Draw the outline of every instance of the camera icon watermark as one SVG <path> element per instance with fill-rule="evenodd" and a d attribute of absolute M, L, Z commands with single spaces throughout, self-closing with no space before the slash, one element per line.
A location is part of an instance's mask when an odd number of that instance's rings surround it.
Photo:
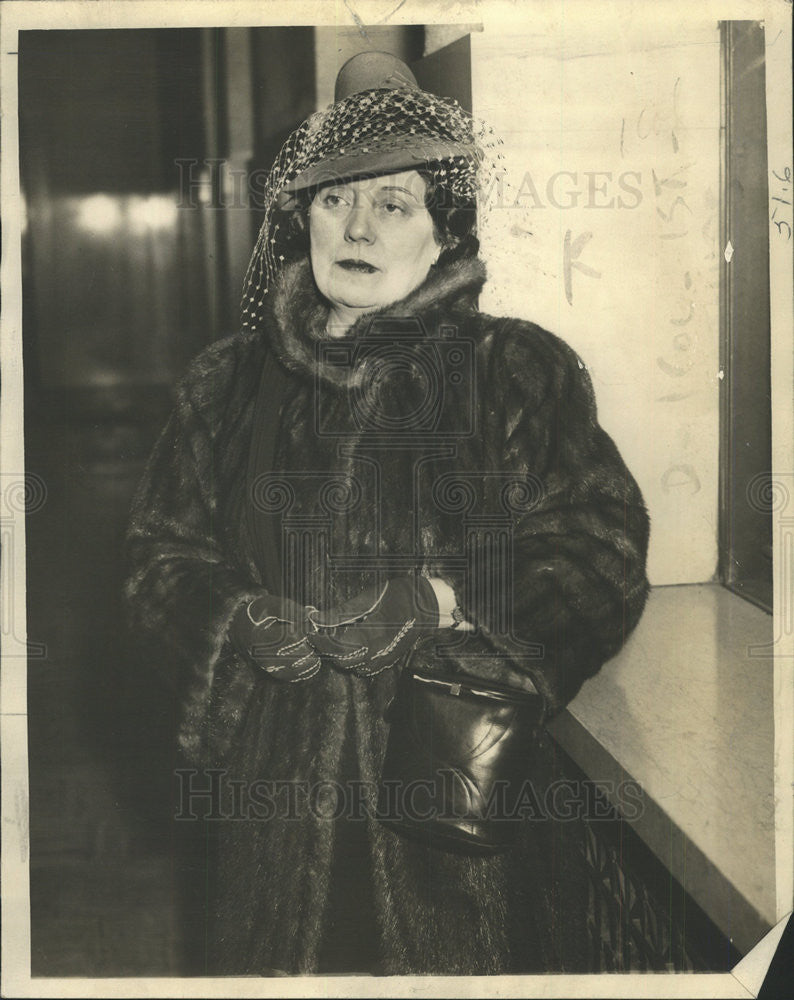
<path fill-rule="evenodd" d="M 368 440 L 383 439 L 393 442 L 426 440 L 430 444 L 473 437 L 477 432 L 476 380 L 476 360 L 473 340 L 460 336 L 455 326 L 441 326 L 436 336 L 429 336 L 419 317 L 380 316 L 374 319 L 365 335 L 353 341 L 320 341 L 316 346 L 318 370 L 331 370 L 336 376 L 335 383 L 346 382 L 350 389 L 340 410 L 340 394 L 319 376 L 315 384 L 315 430 L 319 437 L 340 438 L 353 432 L 366 436 Z"/>
<path fill-rule="evenodd" d="M 770 643 L 757 644 L 748 646 L 748 656 L 755 658 L 774 656 L 794 657 L 794 627 L 794 473 L 779 473 L 763 472 L 753 477 L 747 485 L 746 494 L 748 505 L 755 510 L 772 517 L 772 545 L 775 603 L 775 636 Z"/>
<path fill-rule="evenodd" d="M 0 473 L 0 583 L 4 598 L 0 605 L 0 631 L 4 639 L 11 639 L 10 643 L 4 643 L 4 655 L 9 656 L 22 656 L 39 659 L 46 657 L 47 649 L 45 644 L 22 638 L 17 617 L 18 610 L 16 580 L 18 566 L 17 539 L 23 532 L 25 518 L 34 514 L 45 505 L 48 493 L 45 479 L 34 473 Z"/>

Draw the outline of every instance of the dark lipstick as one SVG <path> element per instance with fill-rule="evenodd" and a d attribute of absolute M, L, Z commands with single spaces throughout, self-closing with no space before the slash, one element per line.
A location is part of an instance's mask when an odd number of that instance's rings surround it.
<path fill-rule="evenodd" d="M 365 261 L 350 259 L 344 259 L 336 261 L 337 265 L 347 270 L 368 274 L 373 273 L 379 269 Z"/>

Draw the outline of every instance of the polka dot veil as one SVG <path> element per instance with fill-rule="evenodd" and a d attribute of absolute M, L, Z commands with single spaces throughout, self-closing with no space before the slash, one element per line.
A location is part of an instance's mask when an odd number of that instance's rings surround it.
<path fill-rule="evenodd" d="M 244 328 L 253 329 L 260 327 L 265 297 L 284 263 L 279 230 L 286 225 L 286 216 L 280 209 L 289 200 L 290 184 L 309 170 L 320 167 L 323 181 L 387 171 L 370 167 L 376 156 L 380 164 L 393 153 L 394 170 L 429 168 L 434 180 L 460 199 L 475 199 L 496 167 L 494 150 L 498 142 L 489 126 L 472 117 L 457 102 L 413 88 L 381 89 L 357 92 L 310 116 L 287 138 L 274 163 L 263 188 L 265 215 L 244 281 L 240 318 Z"/>

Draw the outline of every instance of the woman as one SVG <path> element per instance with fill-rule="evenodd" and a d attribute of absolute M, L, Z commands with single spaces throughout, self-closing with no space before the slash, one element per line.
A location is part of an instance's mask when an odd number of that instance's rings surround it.
<path fill-rule="evenodd" d="M 151 639 L 184 701 L 179 744 L 193 764 L 223 768 L 230 797 L 219 822 L 210 915 L 213 969 L 224 973 L 345 972 L 469 974 L 585 970 L 581 864 L 571 823 L 523 823 L 515 846 L 492 857 L 449 851 L 437 842 L 403 837 L 347 798 L 377 788 L 389 727 L 384 718 L 408 655 L 425 667 L 489 678 L 538 694 L 545 718 L 559 710 L 621 645 L 644 608 L 648 521 L 639 491 L 610 439 L 598 425 L 588 373 L 565 343 L 528 322 L 485 316 L 475 305 L 486 276 L 474 235 L 474 209 L 489 141 L 457 105 L 421 91 L 405 65 L 384 53 L 365 53 L 340 70 L 334 106 L 308 120 L 287 142 L 270 175 L 267 213 L 246 281 L 243 332 L 206 349 L 179 386 L 176 409 L 158 444 L 134 502 L 128 543 L 132 568 L 127 590 L 135 630 Z M 553 750 L 540 739 L 525 765 L 540 792 L 557 773 Z M 437 640 L 463 630 L 465 642 L 439 654 Z M 323 794 L 342 787 L 343 808 L 323 808 Z"/>

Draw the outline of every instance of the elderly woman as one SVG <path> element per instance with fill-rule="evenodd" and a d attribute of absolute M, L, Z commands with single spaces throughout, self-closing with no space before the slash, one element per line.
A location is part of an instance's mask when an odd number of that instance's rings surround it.
<path fill-rule="evenodd" d="M 534 694 L 534 732 L 620 647 L 644 608 L 648 522 L 640 493 L 611 440 L 599 426 L 587 371 L 563 341 L 528 322 L 483 315 L 475 303 L 486 278 L 475 235 L 475 204 L 486 166 L 487 136 L 455 103 L 420 90 L 406 65 L 382 53 L 365 53 L 340 70 L 334 106 L 306 121 L 285 145 L 270 175 L 266 216 L 245 284 L 242 332 L 207 348 L 179 386 L 176 409 L 155 449 L 135 499 L 128 541 L 132 571 L 126 590 L 134 626 L 169 673 L 184 705 L 178 739 L 187 759 L 224 777 L 223 806 L 214 820 L 216 853 L 210 874 L 210 960 L 214 972 L 249 974 L 339 972 L 471 974 L 584 970 L 584 883 L 572 824 L 532 814 L 502 851 L 469 850 L 473 826 L 428 824 L 428 836 L 408 836 L 373 806 L 393 717 L 388 711 L 407 664 Z M 539 796 L 557 774 L 553 748 L 539 734 L 525 754 L 523 773 Z"/>

